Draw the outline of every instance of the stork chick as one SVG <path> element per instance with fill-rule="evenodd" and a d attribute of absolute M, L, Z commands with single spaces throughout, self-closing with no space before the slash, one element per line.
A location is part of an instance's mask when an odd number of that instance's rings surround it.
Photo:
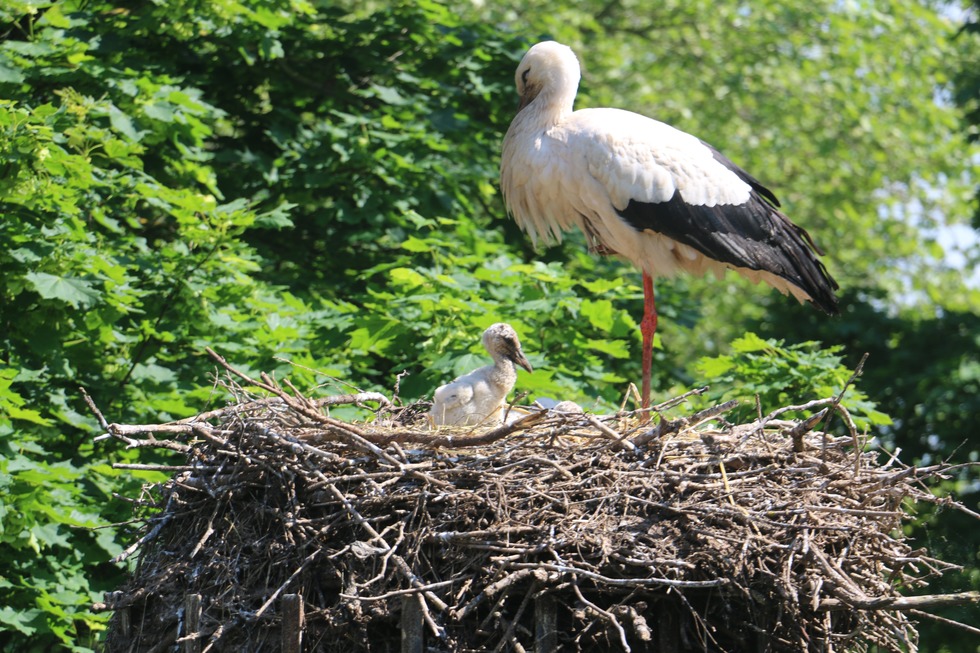
<path fill-rule="evenodd" d="M 500 423 L 503 419 L 505 399 L 516 383 L 518 365 L 531 372 L 532 368 L 523 353 L 517 334 L 511 326 L 505 323 L 494 323 L 483 333 L 482 343 L 494 361 L 493 365 L 482 367 L 436 389 L 430 414 L 435 425 L 468 426 Z"/>

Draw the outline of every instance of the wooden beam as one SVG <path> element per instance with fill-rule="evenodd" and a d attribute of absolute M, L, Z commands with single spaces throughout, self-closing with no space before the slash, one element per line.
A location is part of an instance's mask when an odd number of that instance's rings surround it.
<path fill-rule="evenodd" d="M 182 637 L 183 641 L 183 649 L 184 653 L 200 653 L 201 649 L 200 629 L 200 625 L 202 613 L 202 599 L 200 594 L 189 594 L 185 596 L 184 607 L 184 632 Z"/>
<path fill-rule="evenodd" d="M 305 625 L 304 604 L 302 594 L 284 594 L 281 600 L 281 645 L 282 653 L 301 653 L 302 647 L 302 636 Z"/>
<path fill-rule="evenodd" d="M 416 592 L 403 597 L 401 607 L 402 611 L 401 618 L 401 653 L 424 653 L 424 648 L 423 616 L 421 603 L 422 599 Z"/>
<path fill-rule="evenodd" d="M 860 599 L 856 598 L 844 600 L 831 598 L 821 600 L 817 609 L 821 611 L 847 610 L 856 608 L 870 610 L 896 610 L 901 611 L 932 607 L 943 607 L 973 603 L 980 603 L 980 592 L 973 591 L 948 594 L 875 598 Z"/>

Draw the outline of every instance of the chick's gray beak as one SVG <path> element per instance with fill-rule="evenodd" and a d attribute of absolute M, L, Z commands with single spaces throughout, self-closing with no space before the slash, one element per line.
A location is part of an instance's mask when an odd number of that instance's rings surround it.
<path fill-rule="evenodd" d="M 534 372 L 531 365 L 524 355 L 521 349 L 518 347 L 511 357 L 514 363 L 524 368 L 529 372 Z"/>

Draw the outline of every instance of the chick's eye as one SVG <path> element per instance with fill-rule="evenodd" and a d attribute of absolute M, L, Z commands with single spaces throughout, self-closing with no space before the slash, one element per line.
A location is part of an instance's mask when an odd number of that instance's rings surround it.
<path fill-rule="evenodd" d="M 529 69 L 524 70 L 521 76 L 522 82 L 522 83 L 526 85 L 527 83 L 528 76 L 531 68 L 527 68 Z"/>

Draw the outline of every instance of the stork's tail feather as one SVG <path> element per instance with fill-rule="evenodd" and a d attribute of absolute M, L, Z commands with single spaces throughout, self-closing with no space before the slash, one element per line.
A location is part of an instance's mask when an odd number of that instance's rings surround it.
<path fill-rule="evenodd" d="M 817 258 L 817 254 L 823 255 L 823 251 L 816 245 L 807 231 L 791 222 L 788 218 L 777 212 L 784 224 L 792 228 L 797 237 L 784 241 L 788 245 L 786 253 L 793 264 L 793 269 L 798 279 L 786 278 L 807 292 L 813 305 L 831 315 L 836 315 L 840 313 L 838 301 L 835 292 L 839 289 L 839 285 L 830 275 L 824 263 Z"/>
<path fill-rule="evenodd" d="M 820 276 L 819 281 L 810 288 L 806 289 L 811 298 L 811 303 L 823 311 L 830 315 L 840 315 L 839 302 L 834 292 L 840 288 L 836 281 L 830 276 L 825 267 L 821 262 L 817 261 Z"/>

